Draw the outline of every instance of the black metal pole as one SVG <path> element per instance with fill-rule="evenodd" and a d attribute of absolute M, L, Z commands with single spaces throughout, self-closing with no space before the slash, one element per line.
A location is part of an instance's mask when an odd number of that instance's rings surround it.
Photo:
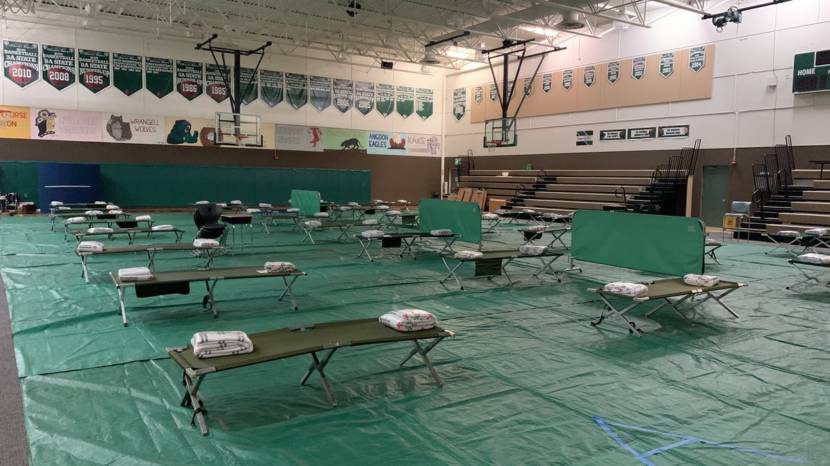
<path fill-rule="evenodd" d="M 505 54 L 503 58 L 503 71 L 502 94 L 503 98 L 501 102 L 502 110 L 502 119 L 506 119 L 508 111 L 510 99 L 513 97 L 508 95 L 508 75 L 509 77 L 508 68 L 508 59 L 509 55 Z"/>
<path fill-rule="evenodd" d="M 240 113 L 242 97 L 241 82 L 241 55 L 239 51 L 235 51 L 234 54 L 234 70 L 232 101 L 232 109 L 233 113 Z"/>

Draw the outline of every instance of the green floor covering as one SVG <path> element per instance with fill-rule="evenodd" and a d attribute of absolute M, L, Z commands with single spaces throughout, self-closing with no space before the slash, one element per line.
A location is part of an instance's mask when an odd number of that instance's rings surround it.
<path fill-rule="evenodd" d="M 270 235 L 257 231 L 254 246 L 237 255 L 218 257 L 217 266 L 258 265 L 268 260 L 290 260 L 310 274 L 297 280 L 298 312 L 276 300 L 275 280 L 220 281 L 215 292 L 221 314 L 217 320 L 200 310 L 201 288 L 194 283 L 193 294 L 139 300 L 128 290 L 129 328 L 121 327 L 115 291 L 106 273 L 121 267 L 144 265 L 144 255 L 124 255 L 91 259 L 92 283 L 85 285 L 73 242 L 64 243 L 61 233 L 49 231 L 47 218 L 15 217 L 0 220 L 0 272 L 7 288 L 32 464 L 199 464 L 232 465 L 319 464 L 532 464 L 628 465 L 830 463 L 830 331 L 830 290 L 817 286 L 796 294 L 783 289 L 800 278 L 783 256 L 765 256 L 766 247 L 747 243 L 729 244 L 718 252 L 723 265 L 710 266 L 707 271 L 750 284 L 726 299 L 743 318 L 735 322 L 718 306 L 706 305 L 692 326 L 667 310 L 638 321 L 648 334 L 637 339 L 612 318 L 598 330 L 588 324 L 602 309 L 587 288 L 603 281 L 652 278 L 632 271 L 590 264 L 560 285 L 551 275 L 539 283 L 520 264 L 512 270 L 520 284 L 500 288 L 505 279 L 473 280 L 470 266 L 461 268 L 467 290 L 437 283 L 446 273 L 436 254 L 424 253 L 415 260 L 401 260 L 393 253 L 373 263 L 355 259 L 360 250 L 357 242 L 334 243 L 335 231 L 321 234 L 319 245 L 300 244 L 302 234 L 283 227 Z M 430 353 L 446 385 L 439 389 L 421 364 L 396 369 L 409 345 L 384 345 L 340 350 L 326 369 L 341 406 L 330 410 L 316 375 L 306 387 L 297 386 L 309 358 L 295 358 L 209 376 L 202 388 L 212 435 L 203 438 L 190 424 L 190 410 L 180 407 L 181 374 L 166 356 L 164 347 L 184 345 L 195 331 L 214 329 L 260 330 L 308 323 L 372 317 L 400 307 L 419 307 L 436 313 L 445 327 L 458 333 Z M 201 261 L 181 252 L 157 255 L 158 271 L 196 267 Z M 521 243 L 515 225 L 502 225 L 495 234 L 484 235 L 490 248 Z M 188 215 L 158 213 L 156 220 L 186 228 L 188 239 L 195 231 Z"/>

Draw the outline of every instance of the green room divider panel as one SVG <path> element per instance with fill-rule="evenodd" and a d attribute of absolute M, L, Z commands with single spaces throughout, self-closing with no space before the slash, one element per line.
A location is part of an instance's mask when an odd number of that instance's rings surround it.
<path fill-rule="evenodd" d="M 580 210 L 574 216 L 572 231 L 572 254 L 574 259 L 656 273 L 678 276 L 690 273 L 704 273 L 704 256 L 705 232 L 703 222 L 697 218 L 640 214 L 623 212 Z"/>
<path fill-rule="evenodd" d="M 481 243 L 481 216 L 480 207 L 476 204 L 468 202 L 452 201 L 433 199 L 422 199 L 419 206 L 419 220 L 421 232 L 426 232 L 438 229 L 450 229 L 459 236 L 460 241 L 477 244 Z"/>
<path fill-rule="evenodd" d="M 9 161 L 0 161 L 0 193 L 9 193 L 13 192 L 19 194 L 24 201 L 38 202 L 38 162 Z"/>
<path fill-rule="evenodd" d="M 300 209 L 300 213 L 304 215 L 311 215 L 320 211 L 320 203 L 321 197 L 319 192 L 317 191 L 291 190 L 291 207 Z"/>

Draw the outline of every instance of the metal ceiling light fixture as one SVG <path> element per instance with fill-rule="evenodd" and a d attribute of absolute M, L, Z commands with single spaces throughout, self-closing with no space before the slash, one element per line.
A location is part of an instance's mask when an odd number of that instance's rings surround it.
<path fill-rule="evenodd" d="M 556 27 L 563 30 L 575 30 L 583 28 L 586 26 L 585 22 L 580 19 L 580 13 L 573 11 L 569 11 L 563 15 L 563 20 L 556 24 Z"/>
<path fill-rule="evenodd" d="M 436 65 L 440 63 L 440 61 L 437 57 L 433 49 L 425 46 L 424 53 L 424 57 L 418 62 L 424 65 Z"/>

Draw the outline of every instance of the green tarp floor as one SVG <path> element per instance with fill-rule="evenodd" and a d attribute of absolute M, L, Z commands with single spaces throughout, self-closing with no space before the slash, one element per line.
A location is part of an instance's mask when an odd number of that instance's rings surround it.
<path fill-rule="evenodd" d="M 510 274 L 521 282 L 508 288 L 503 278 L 473 280 L 471 265 L 460 268 L 466 291 L 437 283 L 446 273 L 437 254 L 426 252 L 414 260 L 399 260 L 395 251 L 382 254 L 375 263 L 355 259 L 361 249 L 356 242 L 335 242 L 336 231 L 319 234 L 319 245 L 301 244 L 302 234 L 281 226 L 269 236 L 257 228 L 252 246 L 237 254 L 217 257 L 216 266 L 257 265 L 269 260 L 290 260 L 310 274 L 296 281 L 297 311 L 276 300 L 276 280 L 221 281 L 216 288 L 219 319 L 201 310 L 202 287 L 194 283 L 191 294 L 137 300 L 131 290 L 126 295 L 131 326 L 123 328 L 108 271 L 145 264 L 144 255 L 121 255 L 90 259 L 92 283 L 85 285 L 73 242 L 64 242 L 61 233 L 50 232 L 46 217 L 13 217 L 0 220 L 0 272 L 6 285 L 32 465 L 141 464 L 275 465 L 280 464 L 528 464 L 630 465 L 830 463 L 830 291 L 820 285 L 796 294 L 784 289 L 800 277 L 783 256 L 765 256 L 766 246 L 732 242 L 717 252 L 723 265 L 707 265 L 708 272 L 750 284 L 726 298 L 742 318 L 734 321 L 717 306 L 705 304 L 692 325 L 667 310 L 637 320 L 647 333 L 637 339 L 611 318 L 598 330 L 587 323 L 601 312 L 601 304 L 587 289 L 605 281 L 657 278 L 625 269 L 582 263 L 583 274 L 571 274 L 560 285 L 552 275 L 536 281 L 529 266 L 517 265 Z M 434 311 L 445 327 L 458 333 L 430 353 L 445 384 L 439 389 L 418 360 L 400 371 L 396 366 L 411 346 L 402 343 L 339 350 L 326 370 L 340 405 L 330 409 L 316 375 L 308 386 L 297 385 L 309 358 L 294 358 L 209 376 L 201 386 L 212 434 L 204 438 L 190 424 L 191 410 L 180 407 L 182 376 L 163 349 L 186 344 L 195 331 L 218 329 L 256 331 L 310 323 L 373 317 L 406 306 Z M 156 258 L 157 270 L 186 269 L 203 262 L 185 253 L 160 253 Z M 516 225 L 501 225 L 496 233 L 484 235 L 486 247 L 521 244 Z M 188 214 L 156 214 L 156 221 L 186 228 L 185 241 L 196 232 Z"/>

